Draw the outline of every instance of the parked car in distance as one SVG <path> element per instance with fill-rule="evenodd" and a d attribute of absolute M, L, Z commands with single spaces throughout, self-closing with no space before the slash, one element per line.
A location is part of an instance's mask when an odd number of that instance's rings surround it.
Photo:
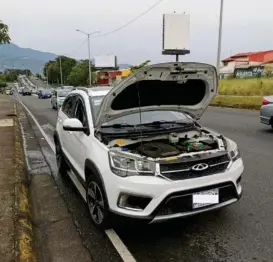
<path fill-rule="evenodd" d="M 267 96 L 263 97 L 261 109 L 260 107 L 260 122 L 264 124 L 269 125 L 273 128 L 273 95 L 271 96 Z"/>
<path fill-rule="evenodd" d="M 71 91 L 70 89 L 55 89 L 53 93 L 51 99 L 51 104 L 53 109 L 58 109 L 62 106 L 63 102 L 66 97 Z"/>
<path fill-rule="evenodd" d="M 51 98 L 52 96 L 51 90 L 49 89 L 42 89 L 44 90 L 40 90 L 38 94 L 38 98 L 40 99 L 44 99 Z"/>
<path fill-rule="evenodd" d="M 32 92 L 29 88 L 25 87 L 24 89 L 23 87 L 22 94 L 24 96 L 28 95 L 31 96 L 32 94 Z"/>
<path fill-rule="evenodd" d="M 75 185 L 86 201 L 93 222 L 100 230 L 112 226 L 111 214 L 143 220 L 152 223 L 193 215 L 222 208 L 238 201 L 243 194 L 241 181 L 244 165 L 236 142 L 202 125 L 198 121 L 218 91 L 217 71 L 214 66 L 202 63 L 172 62 L 146 66 L 113 87 L 78 88 L 68 95 L 58 113 L 54 137 L 57 165 L 62 176 L 69 175 Z"/>
<path fill-rule="evenodd" d="M 13 90 L 10 88 L 6 88 L 6 94 L 9 95 L 13 95 Z"/>

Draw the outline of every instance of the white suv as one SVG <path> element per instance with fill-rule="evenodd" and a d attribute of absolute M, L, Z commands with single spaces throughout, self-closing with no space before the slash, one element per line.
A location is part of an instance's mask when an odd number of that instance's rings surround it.
<path fill-rule="evenodd" d="M 147 220 L 151 223 L 195 214 L 223 207 L 238 201 L 242 194 L 241 178 L 244 168 L 243 162 L 235 142 L 200 125 L 197 121 L 217 93 L 218 85 L 217 74 L 214 66 L 198 63 L 163 63 L 145 67 L 113 87 L 98 87 L 74 90 L 67 96 L 59 112 L 54 140 L 56 147 L 56 156 L 60 173 L 75 174 L 72 180 L 86 199 L 93 222 L 99 227 L 109 226 L 110 215 L 114 213 L 118 215 Z"/>

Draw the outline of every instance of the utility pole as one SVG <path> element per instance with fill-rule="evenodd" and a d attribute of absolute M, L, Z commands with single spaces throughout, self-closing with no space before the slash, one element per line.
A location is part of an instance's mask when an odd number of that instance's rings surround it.
<path fill-rule="evenodd" d="M 78 29 L 75 31 L 80 32 L 86 35 L 88 39 L 87 38 L 88 42 L 88 51 L 89 67 L 89 87 L 92 87 L 92 76 L 91 61 L 90 43 L 90 36 L 94 34 L 98 33 L 101 31 L 96 31 L 91 33 L 87 33 L 81 30 Z"/>
<path fill-rule="evenodd" d="M 92 74 L 91 63 L 91 59 L 90 44 L 90 34 L 87 34 L 88 38 L 88 49 L 89 65 L 89 86 L 91 89 L 92 85 Z"/>
<path fill-rule="evenodd" d="M 220 7 L 220 11 L 219 24 L 218 41 L 217 58 L 217 62 L 216 64 L 217 68 L 217 72 L 219 76 L 220 67 L 221 51 L 222 36 L 222 32 L 223 16 L 223 12 L 224 0 L 221 0 Z"/>
<path fill-rule="evenodd" d="M 61 61 L 61 56 L 59 57 L 60 67 L 60 76 L 61 86 L 63 86 L 63 81 L 62 68 L 62 61 L 61 63 L 62 59 Z"/>

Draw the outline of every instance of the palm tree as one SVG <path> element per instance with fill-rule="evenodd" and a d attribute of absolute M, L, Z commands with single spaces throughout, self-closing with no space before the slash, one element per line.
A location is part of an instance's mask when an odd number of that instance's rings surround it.
<path fill-rule="evenodd" d="M 7 25 L 5 24 L 0 20 L 0 45 L 3 44 L 9 44 L 11 39 L 10 40 L 9 33 L 9 29 Z"/>

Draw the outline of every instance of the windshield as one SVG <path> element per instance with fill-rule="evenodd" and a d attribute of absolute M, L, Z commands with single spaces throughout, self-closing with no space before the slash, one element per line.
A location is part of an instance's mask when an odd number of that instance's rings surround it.
<path fill-rule="evenodd" d="M 43 90 L 42 93 L 46 94 L 50 94 L 52 92 L 49 90 Z"/>
<path fill-rule="evenodd" d="M 163 111 L 159 109 L 159 110 L 154 111 L 142 112 L 141 115 L 141 121 L 140 118 L 140 114 L 136 113 L 117 118 L 117 119 L 112 120 L 103 124 L 102 126 L 109 126 L 117 124 L 121 124 L 136 125 L 149 123 L 157 121 L 171 121 L 188 122 L 190 121 L 190 117 L 185 114 L 180 112 L 170 111 Z M 99 97 L 94 97 L 90 98 L 92 107 L 93 113 L 96 119 L 102 101 L 104 97 L 105 96 L 97 96 Z"/>
<path fill-rule="evenodd" d="M 66 97 L 70 92 L 70 90 L 62 90 L 58 92 L 58 96 L 61 97 Z"/>
<path fill-rule="evenodd" d="M 95 118 L 96 118 L 100 107 L 102 101 L 104 97 L 105 96 L 93 96 L 95 97 L 90 97 L 91 107 L 92 105 L 92 111 Z"/>

